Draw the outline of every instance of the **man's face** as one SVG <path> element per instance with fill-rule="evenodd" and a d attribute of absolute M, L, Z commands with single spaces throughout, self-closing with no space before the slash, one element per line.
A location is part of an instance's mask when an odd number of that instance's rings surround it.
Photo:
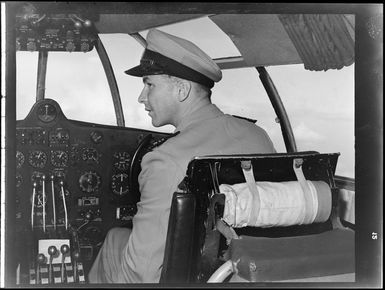
<path fill-rule="evenodd" d="M 145 110 L 149 112 L 149 116 L 152 118 L 152 122 L 153 126 L 158 127 L 165 125 L 170 124 L 175 126 L 175 119 L 177 107 L 177 88 L 173 82 L 165 75 L 150 75 L 148 76 L 144 76 L 143 79 L 144 87 L 138 99 L 138 103 L 143 103 L 145 106 Z"/>

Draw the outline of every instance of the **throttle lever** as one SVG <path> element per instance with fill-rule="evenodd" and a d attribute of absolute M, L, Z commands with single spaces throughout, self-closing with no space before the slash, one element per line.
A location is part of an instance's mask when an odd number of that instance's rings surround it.
<path fill-rule="evenodd" d="M 57 254 L 57 250 L 56 246 L 50 246 L 48 249 L 48 254 L 50 255 L 49 266 L 49 283 L 53 283 L 53 276 L 52 271 L 53 273 L 52 265 L 53 259 L 56 254 Z"/>
<path fill-rule="evenodd" d="M 65 270 L 65 263 L 64 263 L 66 255 L 67 254 L 69 253 L 70 249 L 68 245 L 65 244 L 61 246 L 60 251 L 62 255 L 61 272 L 61 278 L 62 282 L 64 282 L 65 276 L 64 274 Z"/>
<path fill-rule="evenodd" d="M 52 175 L 50 176 L 51 180 L 51 184 L 52 198 L 53 215 L 53 222 L 54 230 L 56 230 L 56 210 L 55 201 L 54 184 L 54 175 Z"/>

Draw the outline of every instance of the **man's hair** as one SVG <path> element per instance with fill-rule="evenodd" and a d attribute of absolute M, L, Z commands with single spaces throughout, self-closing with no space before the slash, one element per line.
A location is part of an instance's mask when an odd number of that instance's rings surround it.
<path fill-rule="evenodd" d="M 211 89 L 201 84 L 194 82 L 190 81 L 194 84 L 195 90 L 199 93 L 201 93 L 207 95 L 207 96 L 211 101 L 211 96 L 212 92 Z M 169 75 L 166 76 L 176 85 L 180 85 L 178 84 L 182 81 L 184 81 L 184 79 L 177 77 Z"/>

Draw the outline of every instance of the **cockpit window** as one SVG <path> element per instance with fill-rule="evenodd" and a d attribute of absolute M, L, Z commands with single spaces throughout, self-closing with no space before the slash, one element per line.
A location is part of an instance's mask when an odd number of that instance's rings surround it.
<path fill-rule="evenodd" d="M 285 66 L 269 67 L 268 71 L 274 81 L 286 109 L 293 130 L 297 145 L 299 151 L 315 150 L 321 153 L 334 152 L 340 152 L 336 173 L 338 175 L 354 178 L 354 69 L 354 64 L 339 70 L 332 70 L 316 72 L 304 70 L 303 65 L 289 65 Z"/>
<path fill-rule="evenodd" d="M 66 117 L 71 119 L 108 125 L 116 125 L 116 119 L 111 94 L 103 67 L 95 48 L 90 52 L 85 53 L 81 52 L 52 52 L 48 53 L 46 73 L 45 92 L 45 98 L 53 99 L 59 103 Z M 36 99 L 37 70 L 38 64 L 38 52 L 33 52 L 17 51 L 17 120 L 25 118 Z"/>
<path fill-rule="evenodd" d="M 303 65 L 267 66 L 267 71 L 271 76 L 280 95 L 290 120 L 299 151 L 315 150 L 321 152 L 341 152 L 336 174 L 354 177 L 354 65 L 338 70 L 329 70 L 325 72 L 314 72 L 305 70 Z M 67 118 L 72 119 L 109 125 L 117 125 L 110 89 L 99 57 L 95 49 L 87 53 L 49 52 L 45 96 L 59 102 Z M 279 122 L 255 68 L 223 69 L 223 79 L 213 87 L 212 101 L 225 113 L 256 120 L 258 125 L 265 129 L 271 138 L 278 153 L 286 151 Z M 174 127 L 169 125 L 158 128 L 154 128 L 142 104 L 138 104 L 138 97 L 143 87 L 142 79 L 126 75 L 124 71 L 138 64 L 144 48 L 130 34 L 99 34 L 110 59 L 120 93 L 126 127 L 173 133 Z M 239 56 L 239 52 L 228 36 L 206 17 L 159 27 L 160 30 L 191 40 L 203 49 L 213 58 Z M 17 119 L 25 118 L 36 99 L 36 88 L 38 53 L 19 51 L 17 55 Z M 139 33 L 145 38 L 148 31 L 143 31 Z"/>

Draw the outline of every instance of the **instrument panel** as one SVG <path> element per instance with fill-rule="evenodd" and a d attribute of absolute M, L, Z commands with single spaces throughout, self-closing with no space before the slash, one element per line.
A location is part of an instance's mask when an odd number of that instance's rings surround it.
<path fill-rule="evenodd" d="M 132 219 L 136 212 L 136 204 L 141 197 L 136 188 L 132 188 L 130 180 L 133 158 L 137 148 L 145 137 L 151 133 L 154 143 L 170 134 L 136 129 L 95 124 L 66 119 L 57 101 L 46 99 L 37 102 L 24 120 L 17 121 L 16 136 L 17 145 L 16 152 L 16 228 L 17 236 L 26 237 L 17 241 L 20 252 L 20 262 L 26 256 L 32 261 L 36 261 L 39 251 L 35 251 L 37 240 L 66 238 L 76 233 L 85 273 L 91 265 L 109 229 L 116 227 L 132 227 Z"/>

